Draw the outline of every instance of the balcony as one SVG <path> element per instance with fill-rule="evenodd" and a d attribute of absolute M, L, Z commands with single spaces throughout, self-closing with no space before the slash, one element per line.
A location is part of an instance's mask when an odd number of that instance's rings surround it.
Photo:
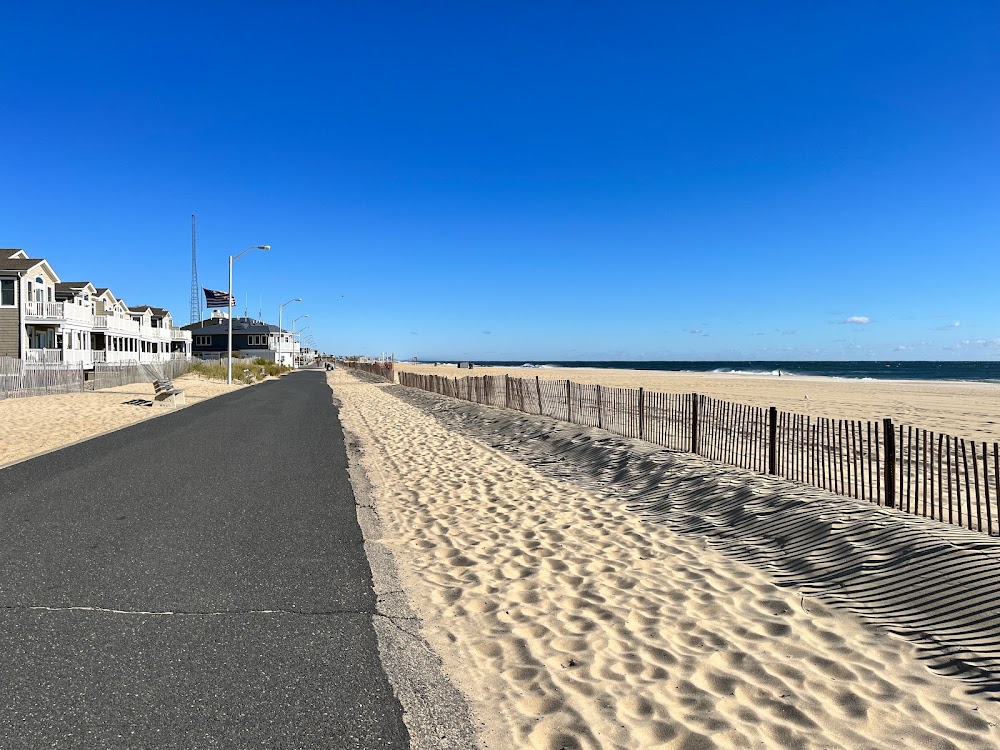
<path fill-rule="evenodd" d="M 140 330 L 140 325 L 134 320 L 105 315 L 98 315 L 93 317 L 93 324 L 94 330 L 116 334 L 138 334 Z"/>
<path fill-rule="evenodd" d="M 62 350 L 58 349 L 45 349 L 31 348 L 26 351 L 25 361 L 29 364 L 62 364 Z"/>
<path fill-rule="evenodd" d="M 46 302 L 30 301 L 25 303 L 25 319 L 57 322 L 72 321 L 91 325 L 93 319 L 92 308 L 60 302 Z"/>
<path fill-rule="evenodd" d="M 87 349 L 71 349 L 67 350 L 55 349 L 27 349 L 26 362 L 31 365 L 62 366 L 76 366 L 81 365 L 87 368 L 91 367 L 96 360 L 96 355 L 104 354 Z"/>

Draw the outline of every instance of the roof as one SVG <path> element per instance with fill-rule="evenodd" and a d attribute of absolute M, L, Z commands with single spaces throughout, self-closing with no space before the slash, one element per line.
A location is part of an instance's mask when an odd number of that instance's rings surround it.
<path fill-rule="evenodd" d="M 55 295 L 57 300 L 63 301 L 72 298 L 85 291 L 88 287 L 93 289 L 91 282 L 84 281 L 82 282 L 57 282 L 55 285 Z"/>
<path fill-rule="evenodd" d="M 27 257 L 25 252 L 21 249 L 11 248 L 0 248 L 0 258 L 7 259 L 13 258 L 15 256 L 19 255 L 23 255 Z"/>
<path fill-rule="evenodd" d="M 0 259 L 0 271 L 28 271 L 44 263 L 44 259 Z"/>
<path fill-rule="evenodd" d="M 233 318 L 233 333 L 256 334 L 279 333 L 281 329 L 274 325 L 265 322 L 247 318 Z M 227 319 L 210 318 L 202 321 L 182 326 L 181 329 L 196 332 L 200 335 L 217 335 L 227 333 L 229 328 Z"/>
<path fill-rule="evenodd" d="M 149 310 L 154 317 L 165 317 L 166 315 L 170 315 L 169 311 L 163 308 L 147 305 L 136 305 L 129 308 L 133 312 Z"/>
<path fill-rule="evenodd" d="M 12 258 L 4 259 L 0 258 L 0 272 L 20 272 L 29 271 L 43 265 L 47 272 L 57 283 L 60 281 L 58 276 L 45 259 L 39 258 L 30 259 L 28 258 Z"/>

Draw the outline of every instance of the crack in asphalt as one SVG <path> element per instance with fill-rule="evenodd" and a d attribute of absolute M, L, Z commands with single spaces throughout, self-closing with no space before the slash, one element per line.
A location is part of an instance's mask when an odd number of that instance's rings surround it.
<path fill-rule="evenodd" d="M 384 618 L 391 621 L 402 620 L 419 620 L 417 617 L 390 615 L 379 611 L 343 609 L 337 610 L 295 610 L 278 608 L 274 609 L 262 609 L 203 611 L 169 610 L 158 611 L 152 610 L 126 610 L 95 606 L 75 605 L 57 607 L 42 605 L 0 605 L 0 610 L 11 611 L 70 612 L 79 612 L 141 616 L 212 617 L 250 615 L 289 615 L 311 617 L 331 616 L 344 614 L 365 615 Z"/>

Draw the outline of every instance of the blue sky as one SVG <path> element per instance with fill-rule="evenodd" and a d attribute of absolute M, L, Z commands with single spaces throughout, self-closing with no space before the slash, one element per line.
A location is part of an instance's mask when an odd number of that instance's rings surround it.
<path fill-rule="evenodd" d="M 163 304 L 187 323 L 190 280 L 190 214 L 199 215 L 199 276 L 203 286 L 226 289 L 227 257 L 253 244 L 272 244 L 272 253 L 249 252 L 233 266 L 239 308 L 277 323 L 279 303 L 292 298 L 283 322 L 300 315 L 323 351 L 444 359 L 994 359 L 1000 356 L 1000 320 L 994 287 L 1000 253 L 1000 4 L 989 2 L 320 3 L 14 4 L 4 9 L 4 43 L 0 50 L 0 245 L 48 258 L 62 278 L 106 284 L 131 303 Z"/>

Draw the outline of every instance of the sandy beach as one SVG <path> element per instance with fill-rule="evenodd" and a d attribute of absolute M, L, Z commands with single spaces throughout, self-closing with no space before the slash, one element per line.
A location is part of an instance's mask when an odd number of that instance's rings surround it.
<path fill-rule="evenodd" d="M 471 375 L 508 375 L 512 377 L 552 379 L 650 390 L 668 393 L 697 393 L 753 406 L 769 406 L 815 417 L 868 420 L 890 418 L 897 424 L 910 425 L 955 436 L 992 442 L 1000 440 L 1000 384 L 944 381 L 857 380 L 818 377 L 707 373 L 689 373 L 587 368 L 529 368 L 475 367 Z M 471 372 L 451 366 L 398 363 L 396 369 L 461 378 Z"/>
<path fill-rule="evenodd" d="M 748 748 L 917 748 L 986 750 L 1000 746 L 1000 705 L 968 680 L 951 677 L 904 628 L 879 627 L 829 598 L 808 576 L 790 586 L 779 567 L 734 558 L 711 539 L 651 521 L 621 485 L 585 477 L 568 456 L 534 461 L 484 439 L 496 425 L 458 427 L 482 407 L 428 394 L 403 399 L 400 387 L 364 381 L 342 370 L 327 374 L 350 444 L 357 446 L 380 531 L 365 542 L 370 555 L 389 553 L 398 579 L 376 583 L 380 600 L 403 595 L 418 620 L 400 622 L 425 644 L 468 703 L 482 749 L 597 750 Z M 152 386 L 140 383 L 99 392 L 0 401 L 0 417 L 5 427 L 0 466 L 173 410 L 132 404 L 151 399 Z M 747 482 L 739 473 L 689 456 L 663 470 L 678 487 L 718 479 L 714 503 L 746 516 L 759 498 L 761 523 L 776 524 L 766 477 Z M 668 377 L 573 370 L 573 380 L 614 384 L 683 383 L 702 392 L 771 399 L 788 385 L 760 377 Z M 933 616 L 929 606 L 949 611 L 941 627 L 956 631 L 951 590 L 913 609 L 912 572 L 906 569 L 903 583 L 882 580 L 877 608 L 905 619 Z M 861 546 L 849 528 L 850 512 L 824 509 L 826 546 L 818 546 L 822 566 Z M 982 390 L 975 386 L 913 384 L 896 394 L 901 404 L 932 419 L 933 402 Z M 869 409 L 878 401 L 848 382 L 802 386 L 847 408 Z M 192 404 L 239 387 L 187 377 L 176 379 Z M 997 553 L 983 547 L 970 552 L 976 575 L 997 564 Z M 953 544 L 944 533 L 927 537 L 934 560 L 942 559 Z M 984 602 L 964 599 L 972 621 L 993 610 L 992 589 Z M 615 437 L 616 449 L 646 461 L 648 448 Z M 867 594 L 877 579 L 864 561 L 859 564 Z M 691 515 L 716 525 L 725 520 L 695 508 Z M 577 438 L 569 425 L 565 439 L 586 446 L 594 431 Z M 967 424 L 986 426 L 969 400 Z M 812 491 L 803 487 L 797 503 L 808 510 Z M 451 747 L 431 739 L 413 748 Z M 959 408 L 939 418 L 955 426 Z M 879 560 L 886 550 L 876 546 L 871 552 Z"/>
<path fill-rule="evenodd" d="M 543 472 L 483 440 L 447 427 L 440 415 L 456 408 L 454 400 L 428 395 L 433 407 L 423 408 L 393 394 L 399 386 L 363 382 L 342 371 L 329 374 L 345 428 L 360 444 L 383 531 L 378 543 L 394 555 L 403 590 L 420 619 L 420 634 L 440 657 L 447 673 L 469 700 L 485 748 L 588 748 L 994 748 L 1000 745 L 998 706 L 963 682 L 931 671 L 915 645 L 799 589 L 777 585 L 774 576 L 719 552 L 705 540 L 645 520 L 612 491 L 578 482 L 566 466 Z M 660 381 L 734 398 L 751 391 L 758 379 L 669 378 Z M 829 396 L 830 403 L 864 410 L 877 404 L 875 396 L 851 403 L 849 387 L 795 384 Z M 931 417 L 935 390 L 918 384 L 912 393 L 928 395 L 909 408 Z M 650 377 L 625 374 L 619 383 L 649 384 Z M 886 590 L 885 596 L 904 600 L 907 592 Z M 954 426 L 958 410 L 938 419 Z M 606 371 L 590 375 L 608 384 Z M 970 403 L 967 425 L 977 423 Z"/>
<path fill-rule="evenodd" d="M 0 444 L 0 468 L 8 465 L 82 440 L 171 412 L 174 407 L 170 400 L 150 406 L 155 392 L 152 383 L 138 383 L 96 391 L 0 400 L 0 421 L 4 426 Z M 188 405 L 246 386 L 209 381 L 196 375 L 188 375 L 174 379 L 175 387 L 184 390 Z"/>

